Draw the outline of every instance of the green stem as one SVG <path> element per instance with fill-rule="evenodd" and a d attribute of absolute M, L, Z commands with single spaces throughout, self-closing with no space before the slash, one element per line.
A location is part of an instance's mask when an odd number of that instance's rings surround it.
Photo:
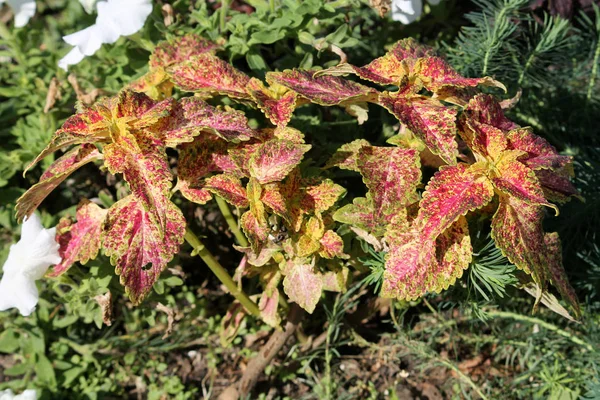
<path fill-rule="evenodd" d="M 589 102 L 591 99 L 593 92 L 597 75 L 598 75 L 598 64 L 600 57 L 600 34 L 597 39 L 595 52 L 593 61 L 591 74 L 587 92 L 586 99 Z"/>
<path fill-rule="evenodd" d="M 246 309 L 250 314 L 260 319 L 260 312 L 256 304 L 241 290 L 228 273 L 214 257 L 197 236 L 187 227 L 185 235 L 185 240 L 192 246 L 193 250 L 192 255 L 199 255 L 217 277 L 226 287 L 229 291 Z"/>
<path fill-rule="evenodd" d="M 508 312 L 491 310 L 489 311 L 486 310 L 487 315 L 493 317 L 506 318 L 510 318 L 518 321 L 525 322 L 533 324 L 537 324 L 542 327 L 564 337 L 568 339 L 574 343 L 584 347 L 591 352 L 595 351 L 594 350 L 593 346 L 587 343 L 573 334 L 566 331 L 556 326 L 537 318 L 532 317 Z"/>
<path fill-rule="evenodd" d="M 226 27 L 226 18 L 227 12 L 229 8 L 229 1 L 231 0 L 222 0 L 221 2 L 220 15 L 219 14 L 220 20 L 219 19 L 220 27 L 220 34 L 224 34 Z"/>
<path fill-rule="evenodd" d="M 275 10 L 275 0 L 269 0 L 270 13 L 273 14 L 274 14 Z"/>
<path fill-rule="evenodd" d="M 218 196 L 215 196 L 217 204 L 231 231 L 234 235 L 239 245 L 243 247 L 248 247 L 249 243 L 247 239 L 240 229 L 237 222 L 228 205 L 225 200 Z"/>

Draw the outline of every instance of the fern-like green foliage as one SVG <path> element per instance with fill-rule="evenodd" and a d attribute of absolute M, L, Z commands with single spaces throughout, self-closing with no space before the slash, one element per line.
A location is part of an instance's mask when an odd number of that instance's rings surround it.
<path fill-rule="evenodd" d="M 493 240 L 489 239 L 481 249 L 481 250 L 474 254 L 474 258 L 469 270 L 468 285 L 470 294 L 476 293 L 488 301 L 492 300 L 495 297 L 503 298 L 506 294 L 506 290 L 509 285 L 515 285 L 518 281 L 514 274 L 516 269 L 502 254 L 500 250 L 495 245 Z"/>

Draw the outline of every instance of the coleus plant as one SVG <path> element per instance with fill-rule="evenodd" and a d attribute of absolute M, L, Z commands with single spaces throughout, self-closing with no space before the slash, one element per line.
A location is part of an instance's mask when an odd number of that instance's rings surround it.
<path fill-rule="evenodd" d="M 266 82 L 250 77 L 216 56 L 218 46 L 194 34 L 159 44 L 150 59 L 149 72 L 116 95 L 80 109 L 55 134 L 45 150 L 31 164 L 60 149 L 69 148 L 17 202 L 17 218 L 30 216 L 46 196 L 72 173 L 87 163 L 102 163 L 110 173 L 122 175 L 131 192 L 107 210 L 85 199 L 80 203 L 75 218 L 62 218 L 56 231 L 62 260 L 49 275 L 63 275 L 74 262 L 86 263 L 103 251 L 110 259 L 132 302 L 139 305 L 186 238 L 245 308 L 274 327 L 280 323 L 279 310 L 283 294 L 309 312 L 313 312 L 324 290 L 343 291 L 356 272 L 357 257 L 337 231 L 340 223 L 350 226 L 355 234 L 385 252 L 386 267 L 381 296 L 409 300 L 449 288 L 469 266 L 473 253 L 469 232 L 469 221 L 491 220 L 491 233 L 497 247 L 538 286 L 538 300 L 551 282 L 579 316 L 578 301 L 564 274 L 558 235 L 543 232 L 542 224 L 546 211 L 578 194 L 569 181 L 571 158 L 560 155 L 548 142 L 506 118 L 499 100 L 477 91 L 479 86 L 504 87 L 491 78 L 463 78 L 432 50 L 410 39 L 401 40 L 385 55 L 360 68 L 346 63 L 326 70 L 310 71 L 297 69 L 266 73 Z M 402 126 L 401 133 L 390 139 L 390 146 L 375 146 L 362 138 L 342 146 L 325 165 L 359 172 L 368 191 L 364 197 L 354 198 L 350 204 L 337 206 L 347 190 L 300 164 L 311 148 L 300 131 L 288 125 L 296 108 L 308 103 L 343 107 L 361 123 L 368 117 L 368 103 L 380 105 L 396 116 Z M 177 191 L 188 201 L 203 205 L 215 198 L 230 221 L 244 259 L 231 278 L 191 231 L 172 197 Z M 215 107 L 205 100 L 224 95 L 239 103 L 260 109 L 271 124 L 263 129 L 251 128 L 243 112 L 229 107 Z M 264 290 L 257 295 L 258 305 L 242 291 L 244 277 L 258 276 Z M 167 157 L 167 147 L 179 150 L 175 174 Z M 423 166 L 438 168 L 429 182 L 423 182 Z M 236 223 L 225 202 L 241 210 Z M 371 83 L 363 84 L 342 77 L 350 73 Z M 194 95 L 175 100 L 174 89 Z"/>

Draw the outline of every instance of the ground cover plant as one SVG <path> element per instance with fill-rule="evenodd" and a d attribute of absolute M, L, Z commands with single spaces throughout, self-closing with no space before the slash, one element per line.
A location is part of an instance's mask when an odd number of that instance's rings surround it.
<path fill-rule="evenodd" d="M 72 2 L 50 2 L 35 16 L 33 35 L 2 26 L 3 45 L 9 58 L 3 71 L 3 119 L 10 128 L 3 164 L 2 224 L 6 238 L 3 282 L 14 276 L 16 248 L 27 242 L 26 227 L 18 246 L 8 251 L 12 238 L 40 212 L 45 226 L 55 226 L 59 259 L 42 280 L 39 303 L 28 318 L 2 313 L 0 385 L 18 392 L 33 386 L 40 396 L 186 398 L 210 397 L 425 398 L 496 398 L 508 382 L 518 398 L 593 398 L 598 395 L 597 232 L 597 137 L 590 119 L 598 105 L 596 98 L 600 15 L 597 8 L 570 21 L 531 12 L 526 1 L 475 2 L 467 7 L 450 2 L 427 6 L 419 24 L 402 28 L 381 18 L 385 6 L 354 1 L 175 2 L 156 5 L 142 31 L 97 50 L 66 73 L 58 69 L 57 34 L 75 27 L 84 8 Z M 441 19 L 448 26 L 441 34 L 434 26 Z M 572 103 L 560 102 L 567 87 Z"/>

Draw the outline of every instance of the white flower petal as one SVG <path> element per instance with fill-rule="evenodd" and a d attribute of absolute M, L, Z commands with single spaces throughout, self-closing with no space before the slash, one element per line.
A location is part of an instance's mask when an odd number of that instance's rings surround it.
<path fill-rule="evenodd" d="M 93 54 L 100 49 L 101 46 L 104 42 L 102 38 L 103 34 L 101 29 L 95 24 L 82 30 L 63 37 L 63 40 L 69 44 L 77 47 L 82 54 L 89 56 Z"/>
<path fill-rule="evenodd" d="M 150 0 L 109 0 L 106 2 L 98 2 L 98 17 L 95 23 L 100 26 L 105 38 L 104 43 L 113 43 L 121 36 L 126 36 L 131 35 L 142 29 L 146 20 L 152 11 L 152 4 Z"/>
<path fill-rule="evenodd" d="M 36 400 L 37 398 L 37 393 L 36 391 L 32 389 L 27 389 L 29 390 L 26 390 L 22 393 L 14 397 L 14 400 Z"/>
<path fill-rule="evenodd" d="M 34 311 L 39 299 L 39 294 L 34 280 L 28 278 L 21 274 L 9 274 L 5 273 L 0 281 L 0 311 L 4 311 L 11 308 L 17 308 L 22 316 L 28 316 Z"/>
<path fill-rule="evenodd" d="M 48 229 L 44 229 L 39 218 L 34 214 L 23 223 L 21 238 L 18 243 L 11 246 L 9 254 L 3 269 L 5 275 L 23 274 L 33 280 L 40 279 L 51 265 L 60 263 L 61 259 L 58 252 L 59 246 L 55 238 L 55 228 Z"/>
<path fill-rule="evenodd" d="M 38 291 L 34 281 L 43 277 L 50 265 L 60 263 L 59 246 L 55 238 L 56 228 L 44 229 L 39 218 L 34 214 L 23 223 L 21 241 L 11 246 L 8 257 L 3 267 L 3 275 L 0 281 L 0 312 L 12 308 L 18 308 L 22 315 L 27 316 L 32 313 L 39 299 Z"/>
<path fill-rule="evenodd" d="M 12 390 L 11 389 L 7 389 L 3 391 L 0 391 L 0 400 L 13 400 L 14 398 L 14 394 Z M 0 4 L 2 4 L 4 0 L 0 0 Z"/>
<path fill-rule="evenodd" d="M 418 19 L 422 13 L 422 0 L 394 0 L 392 3 L 392 19 L 406 25 L 411 23 Z"/>
<path fill-rule="evenodd" d="M 30 18 L 34 16 L 36 11 L 36 5 L 35 0 L 7 0 L 7 2 L 13 10 L 15 17 L 15 27 L 19 28 L 25 26 L 30 19 Z"/>
<path fill-rule="evenodd" d="M 85 11 L 89 14 L 93 13 L 97 0 L 79 0 L 79 1 L 82 5 Z"/>
<path fill-rule="evenodd" d="M 63 70 L 67 71 L 69 65 L 73 65 L 77 64 L 85 58 L 85 55 L 79 51 L 78 47 L 74 47 L 71 51 L 64 56 L 60 61 L 59 59 L 58 66 Z"/>
<path fill-rule="evenodd" d="M 21 230 L 21 241 L 29 242 L 34 241 L 37 236 L 44 230 L 40 217 L 35 213 L 25 219 L 22 225 Z"/>

